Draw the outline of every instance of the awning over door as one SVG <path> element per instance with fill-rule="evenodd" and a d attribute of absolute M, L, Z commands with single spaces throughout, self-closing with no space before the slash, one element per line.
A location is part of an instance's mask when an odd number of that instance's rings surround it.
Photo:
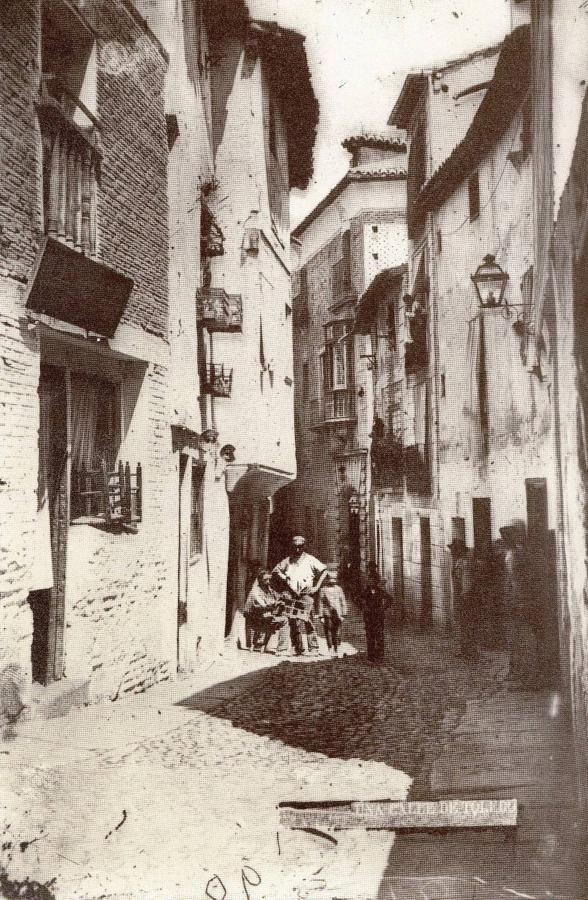
<path fill-rule="evenodd" d="M 26 308 L 107 337 L 113 337 L 133 287 L 133 280 L 63 244 L 52 238 L 45 237 L 40 247 L 28 287 Z"/>

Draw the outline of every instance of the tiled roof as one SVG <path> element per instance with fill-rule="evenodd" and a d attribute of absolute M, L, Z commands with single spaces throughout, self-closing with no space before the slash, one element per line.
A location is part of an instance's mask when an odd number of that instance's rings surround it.
<path fill-rule="evenodd" d="M 376 132 L 364 132 L 349 136 L 342 142 L 342 146 L 350 152 L 363 147 L 394 150 L 401 152 L 406 151 L 407 147 L 406 138 L 406 133 L 402 130 L 394 128 Z"/>
<path fill-rule="evenodd" d="M 464 138 L 447 159 L 423 187 L 414 205 L 424 212 L 437 208 L 449 198 L 460 184 L 475 170 L 485 155 L 502 137 L 510 125 L 530 87 L 530 26 L 524 25 L 514 30 L 504 41 L 493 78 Z"/>
<path fill-rule="evenodd" d="M 376 168 L 371 167 L 369 168 L 363 166 L 350 168 L 348 172 L 348 178 L 351 180 L 388 179 L 393 180 L 406 178 L 407 171 L 406 167 L 393 166 L 380 166 Z"/>

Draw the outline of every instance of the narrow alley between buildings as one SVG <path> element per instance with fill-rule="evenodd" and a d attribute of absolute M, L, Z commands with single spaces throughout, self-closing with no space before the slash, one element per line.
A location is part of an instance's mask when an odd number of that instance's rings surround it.
<path fill-rule="evenodd" d="M 569 777 L 569 735 L 553 694 L 508 694 L 505 688 L 505 653 L 487 653 L 475 664 L 461 660 L 451 639 L 405 630 L 393 635 L 382 667 L 368 664 L 357 619 L 352 617 L 342 658 L 279 662 L 276 657 L 230 650 L 189 679 L 157 686 L 147 693 L 111 705 L 71 710 L 66 716 L 26 722 L 0 755 L 1 776 L 9 785 L 9 820 L 4 822 L 2 872 L 4 895 L 66 900 L 139 897 L 191 900 L 248 897 L 252 900 L 354 898 L 452 900 L 494 900 L 515 896 L 582 900 L 575 850 L 582 834 Z M 290 830 L 279 826 L 278 803 L 467 797 L 514 797 L 523 801 L 521 824 L 513 842 L 502 834 L 407 834 L 395 838 L 391 831 Z"/>

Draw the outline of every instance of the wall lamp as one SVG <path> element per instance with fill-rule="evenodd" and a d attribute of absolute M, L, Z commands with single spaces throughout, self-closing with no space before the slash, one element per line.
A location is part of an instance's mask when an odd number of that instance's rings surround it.
<path fill-rule="evenodd" d="M 470 275 L 475 287 L 479 302 L 482 308 L 491 308 L 502 306 L 504 299 L 504 295 L 509 276 L 498 264 L 493 254 L 487 254 L 477 269 L 474 275 Z"/>

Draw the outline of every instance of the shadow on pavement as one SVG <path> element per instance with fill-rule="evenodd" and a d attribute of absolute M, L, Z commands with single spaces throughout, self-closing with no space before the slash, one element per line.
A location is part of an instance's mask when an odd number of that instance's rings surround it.
<path fill-rule="evenodd" d="M 496 667 L 492 661 L 479 663 L 476 668 L 454 657 L 452 643 L 438 634 L 421 635 L 408 630 L 390 637 L 385 665 L 370 665 L 363 653 L 337 659 L 314 659 L 308 662 L 288 661 L 228 680 L 184 698 L 178 705 L 207 713 L 232 722 L 234 726 L 279 740 L 290 746 L 343 759 L 353 758 L 381 762 L 403 771 L 415 778 L 426 769 L 437 752 L 447 720 L 458 719 L 468 700 L 496 687 Z"/>

